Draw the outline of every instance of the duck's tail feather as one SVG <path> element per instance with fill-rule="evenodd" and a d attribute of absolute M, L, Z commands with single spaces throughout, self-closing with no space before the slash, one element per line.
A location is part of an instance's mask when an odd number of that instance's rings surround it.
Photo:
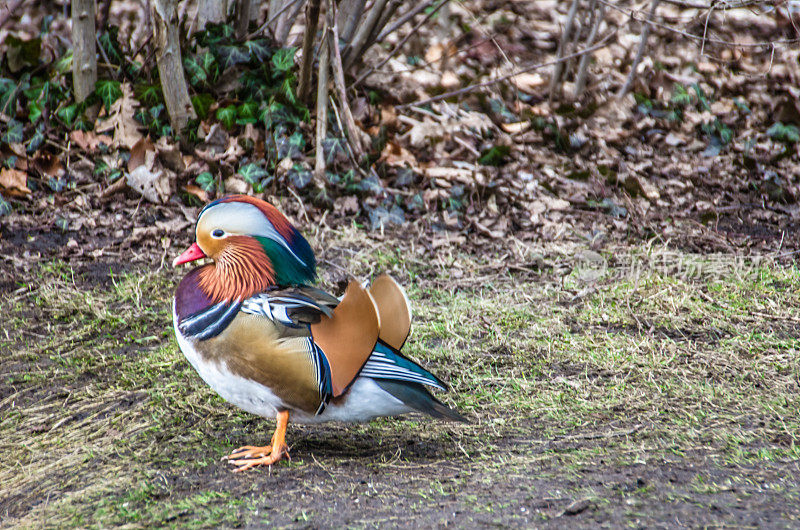
<path fill-rule="evenodd" d="M 410 382 L 385 379 L 375 379 L 375 382 L 384 390 L 413 409 L 431 416 L 438 419 L 469 423 L 469 420 L 456 411 L 450 408 L 434 397 L 422 384 Z"/>

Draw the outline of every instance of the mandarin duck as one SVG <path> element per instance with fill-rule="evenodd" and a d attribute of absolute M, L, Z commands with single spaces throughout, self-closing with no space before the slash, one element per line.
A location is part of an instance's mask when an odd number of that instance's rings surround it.
<path fill-rule="evenodd" d="M 289 419 L 302 423 L 334 421 L 357 422 L 418 411 L 443 420 L 468 421 L 434 397 L 425 387 L 446 389 L 444 382 L 399 352 L 410 333 L 411 315 L 405 291 L 388 275 L 381 275 L 366 288 L 351 279 L 341 300 L 311 285 L 316 280 L 316 261 L 309 243 L 281 212 L 269 203 L 250 196 L 225 196 L 207 205 L 200 213 L 196 225 L 196 242 L 172 262 L 176 266 L 208 257 L 212 262 L 193 269 L 180 281 L 173 303 L 174 328 L 180 348 L 202 379 L 227 401 L 252 414 L 277 418 L 277 425 L 269 447 L 243 446 L 225 457 L 239 472 L 260 465 L 271 465 L 289 454 L 285 438 Z"/>

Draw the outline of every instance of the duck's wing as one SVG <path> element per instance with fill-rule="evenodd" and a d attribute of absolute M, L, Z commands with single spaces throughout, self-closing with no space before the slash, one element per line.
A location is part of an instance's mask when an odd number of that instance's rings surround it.
<path fill-rule="evenodd" d="M 246 313 L 264 316 L 285 326 L 295 328 L 319 322 L 323 315 L 329 317 L 333 315 L 333 310 L 339 303 L 339 299 L 319 289 L 307 286 L 300 286 L 291 288 L 275 289 L 257 294 L 242 303 L 241 310 Z"/>
<path fill-rule="evenodd" d="M 411 328 L 411 309 L 406 293 L 398 283 L 390 276 L 386 274 L 381 274 L 370 284 L 368 291 L 378 310 L 380 316 L 381 326 L 379 335 L 381 340 L 396 350 L 400 350 L 409 336 Z"/>

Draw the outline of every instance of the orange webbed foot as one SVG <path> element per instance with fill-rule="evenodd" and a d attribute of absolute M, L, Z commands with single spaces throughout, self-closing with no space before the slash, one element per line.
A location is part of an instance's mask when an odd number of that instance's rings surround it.
<path fill-rule="evenodd" d="M 222 459 L 238 467 L 232 471 L 239 472 L 245 471 L 253 467 L 265 465 L 270 466 L 285 457 L 289 459 L 289 449 L 285 441 L 285 436 L 289 415 L 287 411 L 278 412 L 276 429 L 272 438 L 272 442 L 270 446 L 261 447 L 257 446 L 244 446 L 237 449 L 232 453 Z"/>

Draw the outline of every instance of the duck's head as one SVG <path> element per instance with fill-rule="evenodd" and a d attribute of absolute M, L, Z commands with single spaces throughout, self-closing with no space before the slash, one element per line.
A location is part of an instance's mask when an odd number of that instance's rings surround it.
<path fill-rule="evenodd" d="M 307 241 L 282 213 L 269 203 L 253 197 L 241 195 L 225 196 L 209 204 L 200 212 L 196 227 L 196 242 L 172 262 L 174 266 L 208 257 L 215 263 L 200 270 L 200 287 L 215 301 L 245 299 L 273 285 L 301 285 L 313 282 L 316 275 L 316 263 L 313 252 Z"/>

